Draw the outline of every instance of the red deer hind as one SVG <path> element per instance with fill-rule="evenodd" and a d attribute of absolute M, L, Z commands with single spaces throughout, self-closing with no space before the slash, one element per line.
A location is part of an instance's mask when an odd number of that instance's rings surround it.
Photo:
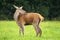
<path fill-rule="evenodd" d="M 14 14 L 14 19 L 19 26 L 20 30 L 19 28 L 19 32 L 21 32 L 24 36 L 24 25 L 27 25 L 32 24 L 35 29 L 36 33 L 36 36 L 40 35 L 41 37 L 42 31 L 40 27 L 39 28 L 39 23 L 43 21 L 44 19 L 44 18 L 41 14 L 37 13 L 34 13 L 30 12 L 32 13 L 27 13 L 26 11 L 22 9 L 24 7 L 20 6 L 22 7 L 18 7 L 14 5 L 13 5 L 16 9 L 16 10 Z"/>

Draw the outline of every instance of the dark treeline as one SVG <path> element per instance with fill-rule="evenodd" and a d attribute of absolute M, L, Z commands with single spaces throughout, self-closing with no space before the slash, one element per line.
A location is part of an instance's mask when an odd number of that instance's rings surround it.
<path fill-rule="evenodd" d="M 19 6 L 18 7 L 22 6 L 24 7 L 22 8 L 28 12 L 37 12 L 44 16 L 45 18 L 45 20 L 60 20 L 60 0 L 0 0 L 0 20 L 13 20 L 13 15 L 15 11 L 15 7 L 14 9 L 13 5 Z"/>

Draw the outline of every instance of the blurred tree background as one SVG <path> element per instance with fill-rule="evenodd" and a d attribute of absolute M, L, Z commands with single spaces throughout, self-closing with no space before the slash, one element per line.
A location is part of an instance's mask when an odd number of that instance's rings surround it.
<path fill-rule="evenodd" d="M 37 12 L 44 16 L 45 18 L 45 20 L 60 20 L 60 0 L 0 0 L 0 20 L 13 20 L 13 15 L 15 11 L 15 7 L 14 9 L 13 5 L 19 6 L 17 7 L 23 6 L 25 8 L 22 8 L 28 12 Z"/>

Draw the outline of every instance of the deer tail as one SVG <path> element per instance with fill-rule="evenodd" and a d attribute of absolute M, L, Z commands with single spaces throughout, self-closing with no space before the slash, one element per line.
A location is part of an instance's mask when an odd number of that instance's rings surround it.
<path fill-rule="evenodd" d="M 38 14 L 39 16 L 40 22 L 44 21 L 44 17 L 40 14 Z"/>

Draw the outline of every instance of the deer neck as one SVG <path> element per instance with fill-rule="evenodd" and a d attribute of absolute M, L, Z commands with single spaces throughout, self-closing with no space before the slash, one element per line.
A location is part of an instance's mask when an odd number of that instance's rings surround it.
<path fill-rule="evenodd" d="M 18 19 L 19 14 L 20 13 L 16 12 L 14 14 L 14 20 L 17 21 Z"/>

